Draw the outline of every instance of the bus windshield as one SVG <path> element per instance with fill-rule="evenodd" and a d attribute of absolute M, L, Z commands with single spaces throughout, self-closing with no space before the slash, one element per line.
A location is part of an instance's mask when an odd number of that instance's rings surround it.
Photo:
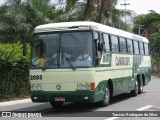
<path fill-rule="evenodd" d="M 62 32 L 60 33 L 45 33 L 35 34 L 32 39 L 32 51 L 31 68 L 68 68 L 87 67 L 91 67 L 93 62 L 92 41 L 92 36 L 91 32 Z"/>

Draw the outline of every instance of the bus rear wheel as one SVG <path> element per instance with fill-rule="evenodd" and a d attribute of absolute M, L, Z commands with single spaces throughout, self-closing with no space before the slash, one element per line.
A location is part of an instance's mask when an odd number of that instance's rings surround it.
<path fill-rule="evenodd" d="M 104 99 L 103 100 L 99 102 L 99 104 L 101 107 L 105 107 L 105 106 L 109 105 L 110 101 L 110 97 L 111 95 L 110 90 L 110 86 L 109 85 L 106 87 Z"/>
<path fill-rule="evenodd" d="M 52 102 L 51 100 L 50 105 L 51 103 L 52 107 L 58 109 L 56 108 L 61 108 L 62 107 L 64 102 Z"/>

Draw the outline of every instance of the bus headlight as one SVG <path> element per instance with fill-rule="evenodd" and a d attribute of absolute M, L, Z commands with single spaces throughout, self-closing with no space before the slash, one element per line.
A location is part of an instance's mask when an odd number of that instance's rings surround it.
<path fill-rule="evenodd" d="M 77 83 L 77 89 L 80 90 L 90 90 L 90 83 Z"/>
<path fill-rule="evenodd" d="M 31 91 L 40 90 L 42 90 L 42 88 L 41 84 L 31 84 Z"/>

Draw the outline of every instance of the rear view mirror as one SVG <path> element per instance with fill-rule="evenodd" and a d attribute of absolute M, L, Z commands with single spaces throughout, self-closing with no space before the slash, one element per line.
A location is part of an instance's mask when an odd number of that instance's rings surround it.
<path fill-rule="evenodd" d="M 104 42 L 100 41 L 98 43 L 98 51 L 102 52 L 104 48 L 104 44 L 103 46 Z"/>

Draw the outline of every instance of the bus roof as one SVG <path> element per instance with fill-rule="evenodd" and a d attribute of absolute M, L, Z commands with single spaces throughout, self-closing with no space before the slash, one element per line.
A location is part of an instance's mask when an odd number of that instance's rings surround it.
<path fill-rule="evenodd" d="M 148 39 L 144 37 L 131 33 L 118 29 L 105 25 L 94 22 L 88 21 L 76 21 L 74 22 L 64 22 L 56 23 L 52 23 L 41 25 L 40 25 L 36 27 L 34 32 L 36 33 L 45 32 L 58 31 L 62 31 L 79 30 L 87 30 L 92 29 L 96 30 L 110 34 L 111 34 L 124 37 L 126 38 L 133 39 L 138 41 L 142 41 L 148 43 Z"/>

